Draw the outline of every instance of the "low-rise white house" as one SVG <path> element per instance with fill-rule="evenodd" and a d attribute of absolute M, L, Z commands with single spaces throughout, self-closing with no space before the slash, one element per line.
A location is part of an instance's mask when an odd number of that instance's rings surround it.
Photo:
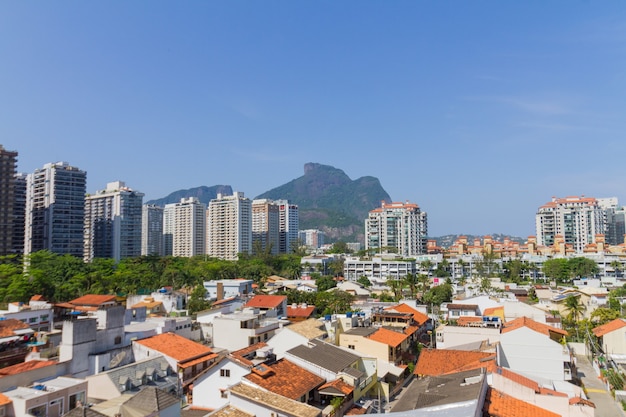
<path fill-rule="evenodd" d="M 219 362 L 197 378 L 193 384 L 193 398 L 192 402 L 194 406 L 216 409 L 227 405 L 230 401 L 228 390 L 233 386 L 241 382 L 243 377 L 250 373 L 250 367 L 230 357 L 223 357 Z"/>
<path fill-rule="evenodd" d="M 242 311 L 215 316 L 212 321 L 211 332 L 212 330 L 211 338 L 213 346 L 222 348 L 232 351 L 241 349 L 259 342 L 264 342 L 270 339 L 280 327 L 280 322 L 276 317 L 272 318 L 267 318 L 266 313 L 253 308 L 246 308 Z"/>
<path fill-rule="evenodd" d="M 573 356 L 567 345 L 560 342 L 567 334 L 566 330 L 559 329 L 524 317 L 505 324 L 501 331 L 500 343 L 497 350 L 499 364 L 514 371 L 558 381 L 571 380 L 575 369 Z"/>
<path fill-rule="evenodd" d="M 626 357 L 626 320 L 619 318 L 593 329 L 593 333 L 599 340 L 602 349 L 604 353 L 612 357 L 617 361 L 624 364 Z"/>

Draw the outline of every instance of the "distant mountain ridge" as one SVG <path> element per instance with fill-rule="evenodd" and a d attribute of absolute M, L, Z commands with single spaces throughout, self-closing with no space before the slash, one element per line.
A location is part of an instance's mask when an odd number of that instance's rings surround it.
<path fill-rule="evenodd" d="M 175 191 L 162 198 L 148 201 L 146 204 L 161 206 L 168 204 L 181 202 L 179 201 L 184 198 L 196 197 L 201 202 L 208 205 L 211 200 L 217 198 L 217 194 L 228 195 L 232 195 L 233 191 L 231 185 L 215 185 L 210 187 L 206 186 L 202 186 L 188 189 Z"/>
<path fill-rule="evenodd" d="M 352 181 L 341 169 L 317 163 L 305 163 L 304 168 L 304 175 L 263 193 L 256 197 L 258 199 L 265 198 L 274 200 L 285 199 L 299 206 L 300 229 L 319 229 L 325 232 L 328 241 L 342 240 L 364 242 L 364 223 L 369 211 L 381 206 L 381 201 L 391 202 L 390 196 L 382 187 L 378 179 L 368 175 Z M 152 200 L 145 203 L 161 206 L 167 204 L 180 202 L 182 198 L 196 197 L 201 202 L 208 205 L 211 199 L 216 198 L 218 193 L 225 195 L 233 195 L 232 187 L 228 185 L 216 185 L 211 187 L 205 186 L 176 191 L 163 198 Z"/>
<path fill-rule="evenodd" d="M 359 241 L 363 243 L 364 235 L 364 222 L 367 216 L 368 212 L 380 206 L 381 201 L 391 202 L 391 198 L 381 185 L 378 179 L 371 176 L 367 176 L 352 180 L 340 169 L 317 163 L 305 163 L 304 168 L 304 175 L 278 187 L 271 189 L 255 198 L 284 199 L 299 205 L 300 229 L 319 229 L 324 231 L 329 240 Z"/>

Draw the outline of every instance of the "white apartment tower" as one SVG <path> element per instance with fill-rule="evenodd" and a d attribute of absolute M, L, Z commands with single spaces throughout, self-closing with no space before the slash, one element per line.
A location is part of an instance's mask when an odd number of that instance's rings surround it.
<path fill-rule="evenodd" d="M 210 201 L 207 213 L 207 255 L 228 260 L 238 260 L 238 253 L 251 253 L 252 249 L 252 204 L 250 200 L 244 196 L 244 192 L 236 192 L 231 196 L 225 196 L 218 194 L 217 198 Z"/>
<path fill-rule="evenodd" d="M 164 208 L 154 205 L 143 205 L 142 210 L 142 232 L 141 255 L 153 255 L 164 256 L 164 247 L 163 242 L 164 238 L 163 229 Z"/>
<path fill-rule="evenodd" d="M 395 248 L 396 253 L 402 256 L 409 257 L 420 255 L 426 253 L 427 241 L 427 214 L 421 211 L 417 204 L 407 202 L 403 203 L 399 202 L 387 203 L 383 201 L 380 208 L 370 211 L 365 223 L 365 239 L 366 249 L 384 251 L 388 248 Z"/>
<path fill-rule="evenodd" d="M 163 256 L 172 256 L 173 252 L 173 239 L 175 228 L 175 211 L 177 203 L 171 203 L 165 205 L 163 211 Z"/>
<path fill-rule="evenodd" d="M 42 250 L 47 250 L 59 254 L 67 254 L 83 258 L 83 239 L 86 181 L 86 172 L 71 166 L 65 162 L 47 164 L 27 176 L 26 214 L 25 225 L 25 242 L 24 253 L 28 254 Z"/>
<path fill-rule="evenodd" d="M 205 240 L 206 236 L 206 205 L 202 203 L 195 197 L 187 198 L 183 198 L 180 202 L 173 205 L 165 205 L 168 212 L 168 230 L 173 226 L 172 241 L 172 255 L 176 257 L 191 257 L 199 255 L 204 255 L 206 252 Z"/>
<path fill-rule="evenodd" d="M 85 202 L 84 245 L 84 260 L 89 262 L 96 258 L 111 258 L 117 261 L 124 258 L 141 256 L 142 206 L 144 194 L 128 188 L 123 181 L 116 181 L 107 184 L 106 188 L 86 197 Z"/>
<path fill-rule="evenodd" d="M 265 251 L 269 249 L 271 254 L 275 255 L 279 253 L 279 239 L 280 225 L 279 206 L 273 201 L 266 199 L 252 200 L 252 242 L 255 250 L 258 249 Z"/>
<path fill-rule="evenodd" d="M 550 246 L 554 244 L 556 235 L 562 236 L 566 244 L 571 244 L 577 253 L 582 253 L 586 244 L 595 243 L 595 234 L 606 234 L 605 211 L 595 197 L 573 196 L 562 198 L 553 197 L 551 201 L 541 206 L 536 214 L 536 236 L 538 245 Z"/>
<path fill-rule="evenodd" d="M 290 204 L 288 200 L 277 200 L 276 203 L 279 208 L 279 253 L 288 253 L 292 252 L 292 246 L 298 241 L 299 225 L 299 215 L 298 206 L 294 204 Z"/>

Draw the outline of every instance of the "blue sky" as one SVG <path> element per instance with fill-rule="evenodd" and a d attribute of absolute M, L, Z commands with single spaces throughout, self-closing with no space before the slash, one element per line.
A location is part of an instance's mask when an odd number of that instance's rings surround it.
<path fill-rule="evenodd" d="M 146 199 L 159 198 L 179 189 L 226 183 L 252 197 L 302 175 L 305 162 L 316 162 L 340 168 L 353 179 L 368 175 L 377 177 L 394 201 L 415 201 L 429 215 L 429 235 L 503 233 L 524 237 L 533 234 L 536 209 L 554 196 L 582 195 L 600 197 L 618 196 L 625 205 L 626 153 L 626 7 L 619 1 L 338 1 L 153 1 L 112 1 L 0 2 L 0 144 L 19 153 L 19 171 L 30 172 L 48 162 L 66 161 L 87 171 L 89 193 L 104 188 L 107 182 L 121 180 L 146 194 Z"/>

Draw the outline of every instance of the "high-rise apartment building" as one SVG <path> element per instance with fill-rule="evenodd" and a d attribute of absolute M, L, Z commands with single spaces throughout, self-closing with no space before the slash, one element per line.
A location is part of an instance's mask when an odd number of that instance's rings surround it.
<path fill-rule="evenodd" d="M 294 204 L 290 204 L 288 200 L 277 200 L 276 203 L 279 208 L 279 253 L 288 253 L 293 252 L 292 246 L 298 242 L 299 224 L 299 213 L 298 206 Z"/>
<path fill-rule="evenodd" d="M 70 165 L 65 162 L 47 164 L 27 176 L 26 214 L 25 229 L 25 246 L 24 253 L 28 254 L 42 250 L 47 250 L 59 254 L 68 254 L 82 258 L 84 253 L 83 246 L 85 200 L 86 186 L 86 172 Z"/>
<path fill-rule="evenodd" d="M 271 254 L 275 255 L 279 253 L 279 235 L 280 227 L 279 206 L 273 201 L 266 199 L 252 200 L 252 234 L 253 250 L 259 249 L 264 252 L 269 250 Z"/>
<path fill-rule="evenodd" d="M 171 203 L 165 205 L 163 211 L 163 256 L 173 256 L 173 240 L 175 228 L 175 211 L 177 203 Z"/>
<path fill-rule="evenodd" d="M 320 230 L 314 229 L 303 230 L 299 231 L 299 238 L 301 243 L 307 247 L 316 249 L 321 247 L 324 243 L 324 232 Z"/>
<path fill-rule="evenodd" d="M 13 246 L 12 235 L 13 237 L 14 207 L 15 180 L 17 161 L 17 152 L 4 150 L 4 146 L 0 145 L 0 255 L 6 255 L 12 252 Z"/>
<path fill-rule="evenodd" d="M 541 206 L 536 214 L 536 236 L 538 245 L 551 246 L 555 241 L 555 236 L 559 235 L 563 237 L 565 244 L 571 244 L 576 253 L 582 253 L 586 244 L 595 243 L 595 234 L 606 234 L 606 213 L 595 197 L 573 196 L 562 198 L 553 197 L 551 201 Z"/>
<path fill-rule="evenodd" d="M 192 257 L 198 255 L 204 255 L 206 251 L 206 205 L 200 202 L 197 198 L 191 197 L 192 198 L 183 199 L 178 203 L 174 204 L 173 213 L 172 255 L 180 257 Z"/>
<path fill-rule="evenodd" d="M 27 175 L 23 173 L 19 173 L 15 175 L 14 192 L 13 223 L 12 246 L 11 252 L 17 254 L 24 254 L 24 248 L 25 225 L 26 205 Z"/>
<path fill-rule="evenodd" d="M 84 261 L 91 261 L 95 258 L 111 258 L 117 261 L 124 258 L 141 256 L 142 204 L 144 194 L 133 190 L 126 186 L 124 182 L 116 181 L 107 184 L 106 188 L 86 197 L 85 202 L 84 243 Z"/>
<path fill-rule="evenodd" d="M 598 198 L 598 203 L 604 212 L 605 234 L 605 242 L 610 245 L 618 245 L 624 243 L 624 235 L 626 232 L 624 207 L 619 207 L 618 198 L 616 197 L 611 197 L 609 198 Z"/>
<path fill-rule="evenodd" d="M 231 196 L 225 196 L 218 194 L 217 198 L 210 201 L 207 213 L 207 254 L 214 257 L 229 260 L 238 260 L 238 253 L 251 253 L 252 247 L 252 204 L 250 200 L 244 196 L 244 192 L 236 192 Z"/>
<path fill-rule="evenodd" d="M 143 205 L 142 212 L 142 232 L 141 255 L 153 255 L 164 256 L 164 250 L 163 239 L 164 241 L 163 224 L 164 210 L 162 207 L 154 205 Z"/>
<path fill-rule="evenodd" d="M 427 247 L 427 212 L 422 212 L 417 204 L 407 202 L 405 203 L 397 202 L 387 203 L 383 201 L 380 208 L 370 211 L 368 217 L 365 221 L 365 242 L 367 250 L 394 251 L 403 256 L 410 257 L 426 253 Z"/>

